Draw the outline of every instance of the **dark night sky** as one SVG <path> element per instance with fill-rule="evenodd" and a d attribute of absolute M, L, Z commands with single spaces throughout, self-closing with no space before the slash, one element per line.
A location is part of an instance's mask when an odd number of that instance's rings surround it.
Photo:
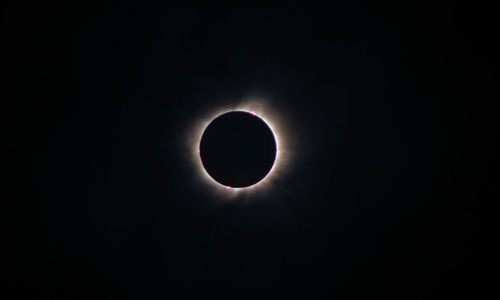
<path fill-rule="evenodd" d="M 174 287 L 272 287 L 326 290 L 332 295 L 397 292 L 403 298 L 469 290 L 485 290 L 495 278 L 483 276 L 494 264 L 492 242 L 483 239 L 484 228 L 498 226 L 498 217 L 483 217 L 484 200 L 491 201 L 496 167 L 495 111 L 486 105 L 495 98 L 487 88 L 498 74 L 489 57 L 493 53 L 492 12 L 448 3 L 435 6 L 409 6 L 381 4 L 334 4 L 330 7 L 276 6 L 184 6 L 175 8 L 139 1 L 28 4 L 10 2 L 2 12 L 8 78 L 6 86 L 8 121 L 7 149 L 8 193 L 14 208 L 9 233 L 12 286 L 47 295 L 82 295 L 95 288 L 144 297 L 143 292 L 164 295 Z M 264 99 L 289 125 L 287 138 L 294 144 L 290 167 L 263 193 L 224 203 L 208 186 L 200 184 L 199 175 L 183 151 L 186 131 L 196 119 L 223 105 L 235 103 L 250 95 Z"/>

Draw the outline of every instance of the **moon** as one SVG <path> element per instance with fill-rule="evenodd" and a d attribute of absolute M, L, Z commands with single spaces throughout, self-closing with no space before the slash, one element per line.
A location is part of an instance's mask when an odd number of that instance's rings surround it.
<path fill-rule="evenodd" d="M 258 183 L 267 175 L 274 165 L 277 151 L 277 147 L 273 132 L 267 124 L 259 117 L 254 113 L 243 111 L 231 111 L 223 114 L 212 120 L 203 133 L 200 143 L 200 158 L 204 167 L 207 172 L 214 180 L 228 188 L 246 188 Z"/>
<path fill-rule="evenodd" d="M 287 174 L 293 165 L 295 154 L 294 148 L 298 141 L 298 136 L 295 134 L 291 134 L 290 117 L 287 108 L 279 105 L 276 101 L 271 101 L 270 99 L 249 97 L 231 104 L 221 105 L 215 106 L 210 109 L 208 107 L 202 115 L 187 120 L 188 124 L 184 133 L 185 147 L 181 148 L 186 155 L 194 174 L 192 189 L 200 189 L 200 192 L 204 193 L 208 192 L 216 194 L 219 199 L 231 199 L 267 193 L 281 186 L 283 175 Z M 256 117 L 267 125 L 273 135 L 276 149 L 274 153 L 275 158 L 271 168 L 261 180 L 252 185 L 243 187 L 236 185 L 224 184 L 223 178 L 218 181 L 206 169 L 202 160 L 201 147 L 203 135 L 212 122 L 218 117 L 231 112 L 243 112 Z"/>

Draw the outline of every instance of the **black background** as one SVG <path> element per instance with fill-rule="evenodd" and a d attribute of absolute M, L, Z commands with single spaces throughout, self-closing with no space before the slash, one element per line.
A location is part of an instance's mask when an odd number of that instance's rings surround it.
<path fill-rule="evenodd" d="M 9 285 L 56 298 L 70 295 L 86 298 L 87 290 L 96 288 L 144 299 L 145 294 L 167 295 L 171 287 L 283 287 L 352 295 L 398 292 L 402 298 L 486 290 L 498 277 L 487 275 L 495 266 L 493 245 L 496 235 L 487 235 L 485 229 L 498 225 L 495 211 L 485 217 L 486 201 L 494 201 L 494 177 L 497 171 L 494 143 L 499 141 L 494 127 L 497 113 L 488 103 L 497 99 L 487 87 L 496 82 L 497 71 L 493 63 L 495 34 L 492 9 L 445 3 L 429 6 L 390 4 L 335 3 L 322 7 L 294 5 L 169 6 L 139 1 L 70 2 L 30 4 L 11 1 L 2 12 L 7 79 L 5 87 L 8 133 L 4 140 L 7 151 L 7 192 L 14 208 L 7 232 Z M 241 200 L 221 201 L 213 190 L 200 182 L 199 175 L 182 149 L 186 128 L 209 111 L 254 95 L 268 102 L 290 124 L 288 139 L 295 141 L 289 169 L 265 191 Z"/>

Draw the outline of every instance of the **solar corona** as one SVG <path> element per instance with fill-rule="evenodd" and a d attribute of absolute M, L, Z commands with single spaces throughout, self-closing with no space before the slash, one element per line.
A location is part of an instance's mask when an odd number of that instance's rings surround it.
<path fill-rule="evenodd" d="M 285 169 L 290 153 L 285 137 L 285 132 L 282 119 L 277 116 L 264 101 L 250 100 L 234 106 L 220 107 L 197 122 L 196 127 L 192 129 L 196 134 L 190 136 L 191 157 L 200 179 L 212 189 L 220 193 L 230 196 L 234 196 L 242 194 L 248 194 L 269 189 L 277 177 Z"/>

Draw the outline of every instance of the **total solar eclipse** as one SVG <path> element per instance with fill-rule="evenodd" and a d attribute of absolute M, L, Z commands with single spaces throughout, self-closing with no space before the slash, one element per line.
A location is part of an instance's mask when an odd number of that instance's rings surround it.
<path fill-rule="evenodd" d="M 276 140 L 271 129 L 264 120 L 252 113 L 244 111 L 231 111 L 218 116 L 212 120 L 203 133 L 200 143 L 200 158 L 205 169 L 210 176 L 219 183 L 229 188 L 242 188 L 251 186 L 257 183 L 266 177 L 273 167 L 276 158 L 277 148 Z"/>

